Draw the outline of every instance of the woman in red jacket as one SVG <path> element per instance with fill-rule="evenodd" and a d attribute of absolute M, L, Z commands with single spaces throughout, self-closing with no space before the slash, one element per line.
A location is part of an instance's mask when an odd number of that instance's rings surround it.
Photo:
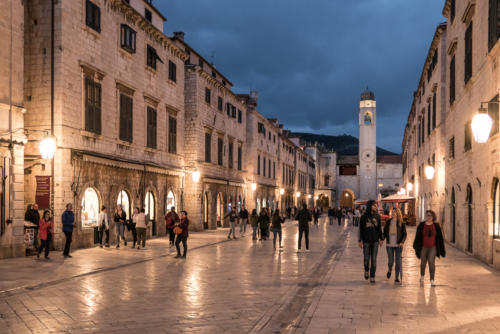
<path fill-rule="evenodd" d="M 39 249 L 37 254 L 37 258 L 39 258 L 42 251 L 45 247 L 45 259 L 49 259 L 50 241 L 51 243 L 54 226 L 52 218 L 51 219 L 49 210 L 44 210 L 43 216 L 40 220 L 39 225 L 39 234 L 38 236 L 41 241 L 41 245 Z"/>

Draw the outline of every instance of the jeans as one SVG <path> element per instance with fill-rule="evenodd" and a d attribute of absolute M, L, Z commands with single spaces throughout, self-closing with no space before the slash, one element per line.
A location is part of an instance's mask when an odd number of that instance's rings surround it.
<path fill-rule="evenodd" d="M 169 235 L 169 243 L 170 245 L 174 245 L 175 239 L 175 235 L 173 231 L 173 227 L 171 228 L 167 228 L 167 232 Z"/>
<path fill-rule="evenodd" d="M 242 218 L 240 222 L 240 234 L 241 232 L 245 233 L 246 231 L 246 226 L 248 219 L 246 218 Z"/>
<path fill-rule="evenodd" d="M 50 249 L 50 245 L 52 237 L 52 235 L 48 233 L 47 235 L 47 239 L 45 240 L 39 240 L 41 241 L 41 245 L 39 249 L 38 250 L 38 256 L 42 251 L 44 248 L 45 250 L 45 258 L 48 258 L 49 253 Z"/>
<path fill-rule="evenodd" d="M 281 248 L 282 234 L 282 230 L 280 229 L 272 229 L 273 235 L 273 244 L 274 248 L 276 248 L 275 246 L 276 240 L 276 236 L 279 235 L 279 245 Z"/>
<path fill-rule="evenodd" d="M 64 232 L 66 239 L 63 255 L 69 255 L 70 249 L 70 245 L 72 241 L 72 232 L 66 231 L 64 231 Z"/>
<path fill-rule="evenodd" d="M 183 244 L 184 252 L 182 256 L 185 257 L 187 253 L 187 237 L 185 236 L 178 235 L 176 239 L 175 244 L 177 251 L 177 255 L 180 256 L 181 256 L 180 247 L 181 246 L 179 246 L 182 241 Z"/>
<path fill-rule="evenodd" d="M 143 228 L 139 227 L 141 228 L 136 228 L 137 234 L 137 245 L 140 246 L 141 246 L 141 240 L 142 242 L 142 246 L 144 249 L 146 242 L 146 228 Z"/>
<path fill-rule="evenodd" d="M 124 235 L 124 224 L 121 222 L 117 222 L 115 223 L 116 233 L 116 238 L 117 244 L 119 247 L 120 241 L 120 236 L 126 245 L 126 241 Z"/>
<path fill-rule="evenodd" d="M 342 217 L 337 217 L 338 221 L 338 224 L 340 227 L 341 223 Z"/>
<path fill-rule="evenodd" d="M 253 226 L 252 227 L 253 231 L 252 238 L 253 240 L 257 239 L 257 235 L 258 227 L 257 225 Z"/>
<path fill-rule="evenodd" d="M 299 230 L 298 247 L 299 251 L 301 248 L 302 235 L 304 234 L 305 238 L 306 249 L 308 250 L 309 248 L 309 226 L 300 226 L 299 224 Z"/>
<path fill-rule="evenodd" d="M 139 242 L 137 238 L 137 231 L 134 223 L 131 222 L 130 225 L 130 231 L 132 232 L 133 240 L 133 247 L 135 247 L 136 243 L 139 245 Z"/>
<path fill-rule="evenodd" d="M 235 221 L 231 222 L 230 220 L 229 224 L 230 222 L 230 228 L 228 236 L 229 239 L 232 233 L 233 234 L 233 238 L 236 238 L 235 231 L 235 227 L 236 223 Z"/>
<path fill-rule="evenodd" d="M 262 227 L 260 228 L 261 240 L 267 240 L 268 234 L 268 227 Z"/>
<path fill-rule="evenodd" d="M 365 272 L 370 272 L 370 278 L 374 278 L 375 277 L 376 267 L 376 262 L 378 251 L 378 246 L 379 248 L 378 242 L 375 242 L 371 243 L 363 243 L 364 265 Z"/>
<path fill-rule="evenodd" d="M 106 235 L 106 239 L 105 243 L 108 247 L 109 243 L 109 229 L 103 230 L 104 229 L 100 229 L 99 232 L 99 239 L 101 247 L 103 244 L 103 238 L 104 232 Z"/>
<path fill-rule="evenodd" d="M 387 246 L 389 247 L 386 247 L 388 258 L 388 272 L 391 272 L 395 259 L 395 278 L 397 279 L 402 278 L 402 248 L 400 247 L 393 247 Z"/>
<path fill-rule="evenodd" d="M 332 216 L 328 216 L 329 220 L 329 225 L 333 225 L 334 219 L 334 217 Z"/>
<path fill-rule="evenodd" d="M 431 280 L 434 280 L 435 274 L 435 262 L 436 252 L 436 248 L 435 246 L 431 248 L 422 248 L 421 254 L 420 257 L 421 258 L 420 271 L 422 278 L 425 274 L 425 272 L 427 261 L 429 265 L 430 277 Z"/>

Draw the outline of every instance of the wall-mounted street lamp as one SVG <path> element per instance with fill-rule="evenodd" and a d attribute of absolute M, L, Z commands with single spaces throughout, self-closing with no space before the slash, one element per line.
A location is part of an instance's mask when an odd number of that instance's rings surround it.
<path fill-rule="evenodd" d="M 429 165 L 427 165 L 424 170 L 426 178 L 429 180 L 433 179 L 435 172 L 435 168 L 433 166 Z"/>
<path fill-rule="evenodd" d="M 280 188 L 279 193 L 280 191 L 280 195 L 283 195 L 285 191 L 283 188 Z"/>
<path fill-rule="evenodd" d="M 49 159 L 49 160 L 53 158 L 56 150 L 56 143 L 55 138 L 51 137 L 47 137 L 42 140 L 41 140 L 39 144 L 39 148 L 41 155 L 43 159 Z"/>
<path fill-rule="evenodd" d="M 312 197 L 311 193 L 310 195 L 309 193 L 307 197 L 309 198 L 307 199 L 309 199 L 313 198 Z"/>
<path fill-rule="evenodd" d="M 477 114 L 473 118 L 471 123 L 471 127 L 475 141 L 478 143 L 485 143 L 488 141 L 493 124 L 493 120 L 488 113 L 488 109 L 483 107 L 483 104 L 487 104 L 494 103 L 499 104 L 499 102 L 481 102 L 480 107 Z"/>
<path fill-rule="evenodd" d="M 192 178 L 193 182 L 198 183 L 200 179 L 200 175 L 201 176 L 199 171 L 194 171 L 192 174 Z"/>
<path fill-rule="evenodd" d="M 413 189 L 413 183 L 409 182 L 407 184 L 407 188 L 408 192 L 412 191 Z"/>
<path fill-rule="evenodd" d="M 298 199 L 301 195 L 301 193 L 300 192 L 296 192 L 296 196 Z"/>
<path fill-rule="evenodd" d="M 251 190 L 254 191 L 255 191 L 257 187 L 256 183 L 252 183 L 251 186 Z"/>

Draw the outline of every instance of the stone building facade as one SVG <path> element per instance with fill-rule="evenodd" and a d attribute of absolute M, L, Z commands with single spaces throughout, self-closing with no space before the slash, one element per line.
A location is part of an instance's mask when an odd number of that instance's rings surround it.
<path fill-rule="evenodd" d="M 25 5 L 23 1 L 1 1 L 0 6 L 0 64 L 0 258 L 24 255 L 25 250 L 23 237 L 24 229 L 23 225 L 24 211 L 24 189 L 23 185 L 24 171 L 24 146 L 26 142 L 26 137 L 24 131 L 24 87 L 23 83 L 24 71 L 24 17 Z"/>
<path fill-rule="evenodd" d="M 419 219 L 423 219 L 425 209 L 432 209 L 438 213 L 438 218 L 442 223 L 446 239 L 456 247 L 496 267 L 500 268 L 500 232 L 499 227 L 500 195 L 499 180 L 500 175 L 498 100 L 500 85 L 498 77 L 498 63 L 500 56 L 500 47 L 498 41 L 500 21 L 497 1 L 481 1 L 447 0 L 443 10 L 446 22 L 438 27 L 428 54 L 406 126 L 403 147 L 405 166 L 404 181 L 413 184 L 413 193 L 419 202 Z M 477 143 L 473 136 L 471 123 L 478 112 L 487 112 L 494 122 L 487 143 Z M 429 114 L 421 112 L 431 104 L 431 129 L 428 135 Z M 425 170 L 434 168 L 434 176 L 428 180 L 425 176 Z M 428 122 L 421 128 L 420 139 L 418 129 L 421 122 Z M 434 103 L 437 111 L 434 117 Z"/>
<path fill-rule="evenodd" d="M 122 204 L 129 219 L 134 207 L 144 207 L 152 222 L 149 228 L 149 235 L 165 235 L 163 216 L 169 203 L 182 203 L 184 168 L 181 152 L 184 145 L 184 76 L 182 71 L 187 55 L 174 44 L 163 32 L 164 17 L 147 1 L 124 1 L 84 0 L 54 3 L 54 71 L 50 68 L 51 22 L 51 2 L 28 2 L 25 21 L 26 51 L 25 83 L 26 105 L 25 126 L 28 131 L 53 127 L 58 147 L 51 166 L 32 164 L 39 138 L 30 135 L 25 152 L 25 164 L 32 165 L 30 174 L 24 175 L 25 203 L 35 203 L 36 176 L 50 176 L 52 180 L 51 207 L 42 209 L 52 209 L 55 217 L 55 248 L 62 245 L 61 216 L 67 202 L 73 204 L 76 220 L 76 226 L 73 237 L 75 247 L 88 247 L 95 243 L 95 230 L 97 216 L 102 205 L 108 206 L 110 217 L 118 203 Z M 111 222 L 111 240 L 114 240 L 114 222 Z M 52 114 L 49 97 L 54 96 Z"/>

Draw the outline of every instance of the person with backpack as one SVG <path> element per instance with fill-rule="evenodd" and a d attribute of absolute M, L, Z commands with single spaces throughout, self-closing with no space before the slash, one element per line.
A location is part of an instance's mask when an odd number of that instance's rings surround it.
<path fill-rule="evenodd" d="M 313 220 L 310 213 L 307 209 L 307 205 L 303 203 L 302 208 L 302 210 L 300 210 L 295 218 L 298 222 L 298 227 L 299 231 L 298 238 L 298 248 L 297 253 L 301 253 L 301 246 L 302 236 L 304 235 L 305 239 L 306 251 L 307 253 L 309 250 L 309 222 Z"/>
<path fill-rule="evenodd" d="M 384 238 L 386 241 L 386 247 L 388 259 L 388 266 L 387 279 L 391 277 L 392 268 L 395 261 L 395 283 L 401 283 L 402 277 L 402 256 L 403 246 L 407 236 L 406 225 L 403 221 L 401 211 L 397 208 L 392 208 L 389 213 L 391 218 L 386 221 L 384 228 Z"/>
<path fill-rule="evenodd" d="M 175 207 L 173 205 L 170 209 L 170 211 L 166 214 L 165 218 L 166 226 L 166 232 L 169 236 L 169 244 L 171 248 L 174 244 L 175 238 L 175 234 L 173 230 L 175 223 L 179 222 L 180 221 L 179 217 L 175 211 Z"/>
<path fill-rule="evenodd" d="M 235 207 L 230 208 L 232 209 L 222 218 L 224 219 L 228 217 L 229 217 L 230 227 L 229 233 L 227 237 L 229 239 L 231 239 L 231 234 L 233 235 L 233 239 L 236 239 L 235 230 L 235 226 L 237 222 L 238 218 L 237 212 Z"/>
<path fill-rule="evenodd" d="M 104 205 L 101 207 L 101 211 L 98 217 L 98 228 L 99 238 L 100 248 L 103 248 L 103 238 L 104 234 L 106 235 L 106 239 L 105 243 L 106 247 L 109 247 L 109 219 L 107 213 L 107 209 Z"/>
<path fill-rule="evenodd" d="M 376 263 L 378 251 L 378 247 L 383 245 L 383 241 L 384 237 L 382 231 L 380 218 L 378 211 L 377 202 L 373 200 L 369 200 L 367 203 L 367 209 L 364 215 L 361 217 L 359 231 L 359 247 L 363 249 L 365 278 L 367 281 L 370 277 L 370 283 L 375 283 Z"/>
<path fill-rule="evenodd" d="M 282 226 L 280 226 L 284 223 L 285 219 L 281 217 L 279 213 L 279 209 L 276 209 L 272 217 L 271 222 L 271 230 L 273 233 L 273 247 L 275 251 L 276 249 L 276 236 L 279 235 L 279 248 L 283 248 L 282 245 Z"/>
<path fill-rule="evenodd" d="M 53 220 L 50 216 L 50 210 L 45 210 L 42 217 L 39 222 L 39 234 L 38 236 L 41 242 L 41 245 L 37 253 L 37 258 L 39 258 L 42 251 L 45 249 L 45 259 L 50 260 L 49 256 L 50 246 L 54 231 L 54 225 Z"/>
<path fill-rule="evenodd" d="M 435 286 L 435 258 L 445 257 L 446 253 L 441 226 L 436 221 L 436 214 L 431 210 L 427 210 L 425 214 L 425 220 L 418 225 L 415 235 L 413 246 L 417 257 L 421 260 L 420 267 L 420 283 L 423 284 L 424 280 L 426 266 L 429 265 L 430 277 L 431 286 Z"/>

